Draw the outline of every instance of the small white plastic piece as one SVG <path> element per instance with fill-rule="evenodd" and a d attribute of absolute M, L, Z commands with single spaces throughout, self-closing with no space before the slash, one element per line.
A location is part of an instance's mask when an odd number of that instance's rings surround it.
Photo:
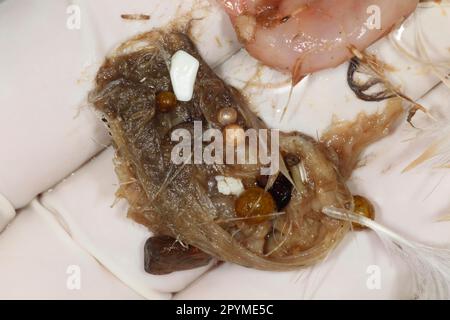
<path fill-rule="evenodd" d="M 1 194 L 0 195 L 0 232 L 2 232 L 6 227 L 14 218 L 16 214 L 15 210 L 11 203 Z"/>
<path fill-rule="evenodd" d="M 225 195 L 233 195 L 238 196 L 244 191 L 244 187 L 242 181 L 238 179 L 231 177 L 220 176 L 216 176 L 215 178 L 217 182 L 217 187 L 219 192 Z"/>
<path fill-rule="evenodd" d="M 171 60 L 170 75 L 173 89 L 178 101 L 190 101 L 193 96 L 194 87 L 200 63 L 197 59 L 183 50 L 179 50 L 173 55 Z"/>

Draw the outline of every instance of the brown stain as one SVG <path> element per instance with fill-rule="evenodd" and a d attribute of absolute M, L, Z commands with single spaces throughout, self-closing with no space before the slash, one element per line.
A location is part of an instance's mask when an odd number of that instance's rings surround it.
<path fill-rule="evenodd" d="M 220 46 L 220 48 L 224 46 L 223 45 L 219 37 L 217 36 L 216 35 L 215 40 L 217 44 L 219 48 Z"/>
<path fill-rule="evenodd" d="M 125 20 L 134 20 L 141 21 L 150 20 L 151 16 L 146 14 L 121 14 L 121 18 Z"/>

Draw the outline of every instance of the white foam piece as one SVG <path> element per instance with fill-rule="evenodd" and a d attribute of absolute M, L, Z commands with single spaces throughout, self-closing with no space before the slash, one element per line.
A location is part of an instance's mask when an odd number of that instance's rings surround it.
<path fill-rule="evenodd" d="M 238 196 L 244 192 L 244 186 L 242 182 L 242 180 L 232 177 L 220 176 L 216 176 L 215 179 L 217 183 L 217 187 L 219 192 L 225 195 L 233 195 Z"/>

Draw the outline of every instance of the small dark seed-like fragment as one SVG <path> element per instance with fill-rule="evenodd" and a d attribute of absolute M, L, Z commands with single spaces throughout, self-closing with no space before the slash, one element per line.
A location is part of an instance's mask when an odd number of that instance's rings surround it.
<path fill-rule="evenodd" d="M 259 177 L 258 175 L 257 182 L 258 186 L 262 187 L 260 188 L 265 188 L 268 182 L 269 176 L 265 175 L 260 175 Z"/>
<path fill-rule="evenodd" d="M 300 159 L 295 155 L 291 154 L 287 154 L 284 158 L 286 164 L 289 168 L 294 166 L 300 163 Z"/>
<path fill-rule="evenodd" d="M 166 236 L 154 236 L 156 237 L 151 237 L 146 241 L 144 249 L 144 267 L 146 272 L 155 275 L 160 275 L 169 274 L 173 272 L 192 269 L 207 265 L 212 257 L 195 247 L 191 246 L 184 247 L 172 237 Z"/>
<path fill-rule="evenodd" d="M 280 211 L 286 207 L 289 203 L 291 199 L 293 185 L 291 183 L 283 174 L 279 174 L 279 176 L 278 177 L 269 191 L 274 199 L 276 203 L 278 210 Z"/>
<path fill-rule="evenodd" d="M 283 175 L 280 173 L 272 186 L 269 191 L 276 203 L 278 211 L 280 211 L 286 207 L 289 203 L 291 199 L 292 191 L 293 187 L 290 181 Z M 257 178 L 257 183 L 261 188 L 265 188 L 268 182 L 269 176 L 265 175 L 262 175 Z"/>

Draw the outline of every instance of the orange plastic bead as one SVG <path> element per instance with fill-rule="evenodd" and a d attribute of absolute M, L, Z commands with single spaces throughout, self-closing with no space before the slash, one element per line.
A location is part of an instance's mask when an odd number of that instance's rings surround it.
<path fill-rule="evenodd" d="M 251 224 L 255 224 L 263 222 L 269 220 L 273 218 L 271 214 L 276 212 L 276 205 L 274 200 L 271 194 L 267 192 L 263 189 L 258 187 L 252 187 L 243 192 L 238 198 L 235 203 L 235 210 L 238 217 L 245 218 L 250 218 L 243 220 L 247 223 Z"/>
<path fill-rule="evenodd" d="M 368 218 L 373 220 L 375 217 L 375 210 L 373 206 L 370 201 L 366 198 L 358 195 L 353 196 L 354 204 L 354 209 L 355 213 L 362 215 Z M 362 230 L 366 228 L 366 227 L 356 223 L 352 223 L 353 227 L 356 230 Z"/>
<path fill-rule="evenodd" d="M 171 92 L 167 91 L 163 91 L 163 92 L 158 93 L 156 97 L 156 102 L 158 111 L 163 112 L 169 112 L 174 109 L 177 105 L 177 100 L 175 94 Z"/>

